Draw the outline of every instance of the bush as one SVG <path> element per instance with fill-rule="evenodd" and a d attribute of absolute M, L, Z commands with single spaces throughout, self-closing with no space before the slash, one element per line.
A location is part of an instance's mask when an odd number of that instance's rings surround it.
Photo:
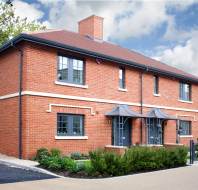
<path fill-rule="evenodd" d="M 85 154 L 82 153 L 82 154 L 79 152 L 73 152 L 75 153 L 71 153 L 70 157 L 75 160 L 80 160 L 89 159 L 89 155 Z"/>
<path fill-rule="evenodd" d="M 75 152 L 71 154 L 70 157 L 75 160 L 80 160 L 81 158 L 81 153 L 79 152 Z"/>
<path fill-rule="evenodd" d="M 123 156 L 118 155 L 112 152 L 106 152 L 103 150 L 99 150 L 90 152 L 90 156 L 92 168 L 91 172 L 100 175 L 107 176 L 105 175 L 112 176 L 117 176 L 136 172 L 145 171 L 149 171 L 162 169 L 183 166 L 186 164 L 187 158 L 187 152 L 188 154 L 187 148 L 183 147 L 174 148 L 170 149 L 167 149 L 163 147 L 156 148 L 150 147 L 133 147 L 128 149 Z"/>
<path fill-rule="evenodd" d="M 123 158 L 119 155 L 115 153 L 111 152 L 106 152 L 102 150 L 95 150 L 97 151 L 90 152 L 89 156 L 90 156 L 92 168 L 92 172 L 97 172 L 98 174 L 105 175 L 116 176 L 125 174 L 124 173 L 122 159 Z"/>
<path fill-rule="evenodd" d="M 60 157 L 61 155 L 61 151 L 58 149 L 54 148 L 50 150 L 51 156 L 54 157 Z"/>
<path fill-rule="evenodd" d="M 48 157 L 50 154 L 48 150 L 49 149 L 44 148 L 40 148 L 39 150 L 38 148 L 35 159 L 38 161 L 40 161 L 44 158 Z"/>
<path fill-rule="evenodd" d="M 75 161 L 68 157 L 65 156 L 63 157 L 62 158 L 60 150 L 56 149 L 51 149 L 50 154 L 49 151 L 47 149 L 43 148 L 42 148 L 37 151 L 37 153 L 38 161 L 41 166 L 47 169 L 55 171 L 61 171 L 65 170 L 71 172 L 76 172 L 77 170 L 77 166 L 75 162 Z"/>

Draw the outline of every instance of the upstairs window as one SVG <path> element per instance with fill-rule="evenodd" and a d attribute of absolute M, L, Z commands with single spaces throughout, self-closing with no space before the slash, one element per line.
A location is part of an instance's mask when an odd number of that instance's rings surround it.
<path fill-rule="evenodd" d="M 82 115 L 76 115 L 68 114 L 58 113 L 57 116 L 57 135 L 60 136 L 83 136 L 84 134 L 84 116 Z"/>
<path fill-rule="evenodd" d="M 159 94 L 159 77 L 158 76 L 154 76 L 154 94 Z"/>
<path fill-rule="evenodd" d="M 81 60 L 67 57 L 63 56 L 59 56 L 58 59 L 58 81 L 70 83 L 77 84 L 83 84 L 84 82 L 84 62 Z"/>
<path fill-rule="evenodd" d="M 180 120 L 179 124 L 180 134 L 181 135 L 191 135 L 191 121 L 188 121 Z"/>
<path fill-rule="evenodd" d="M 119 69 L 119 88 L 124 89 L 125 89 L 125 68 L 121 67 Z"/>
<path fill-rule="evenodd" d="M 191 101 L 191 85 L 187 83 L 184 83 L 180 82 L 180 90 L 179 88 L 180 91 L 179 96 L 180 100 L 189 101 Z"/>

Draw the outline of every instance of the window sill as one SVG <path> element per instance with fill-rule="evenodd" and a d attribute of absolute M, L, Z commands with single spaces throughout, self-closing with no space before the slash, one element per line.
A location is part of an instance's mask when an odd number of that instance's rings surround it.
<path fill-rule="evenodd" d="M 180 138 L 192 138 L 194 136 L 192 135 L 179 135 Z"/>
<path fill-rule="evenodd" d="M 55 139 L 58 140 L 87 140 L 88 138 L 88 136 L 55 136 Z"/>
<path fill-rule="evenodd" d="M 152 94 L 157 97 L 160 97 L 162 95 L 158 94 L 154 94 L 156 93 Z"/>
<path fill-rule="evenodd" d="M 179 102 L 192 104 L 194 102 L 190 101 L 189 101 L 178 99 Z"/>
<path fill-rule="evenodd" d="M 129 91 L 125 88 L 118 88 L 119 91 L 125 92 Z"/>
<path fill-rule="evenodd" d="M 88 87 L 88 85 L 81 85 L 69 83 L 57 81 L 55 81 L 55 84 L 59 85 L 68 86 L 72 87 L 81 88 L 87 89 Z"/>

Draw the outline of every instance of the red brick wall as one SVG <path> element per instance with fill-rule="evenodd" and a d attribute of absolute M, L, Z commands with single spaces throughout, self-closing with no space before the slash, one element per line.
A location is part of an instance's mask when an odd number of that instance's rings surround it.
<path fill-rule="evenodd" d="M 18 98 L 16 97 L 14 98 L 7 99 L 3 100 L 0 100 L 0 153 L 9 154 L 7 155 L 17 156 L 18 154 Z M 13 50 L 9 50 L 9 51 L 0 55 L 0 96 L 1 96 L 18 92 L 18 62 L 19 58 L 15 51 Z"/>
<path fill-rule="evenodd" d="M 77 151 L 84 152 L 100 147 L 111 144 L 111 119 L 107 118 L 104 114 L 112 109 L 116 105 L 105 103 L 91 102 L 65 99 L 40 97 L 36 96 L 23 96 L 23 157 L 27 158 L 33 156 L 36 150 L 42 146 L 50 148 L 56 147 L 59 148 L 66 154 Z M 25 48 L 24 69 L 24 81 L 23 88 L 28 91 L 45 92 L 67 95 L 114 100 L 138 103 L 140 102 L 140 76 L 139 72 L 131 68 L 126 67 L 126 84 L 127 92 L 122 92 L 118 90 L 118 77 L 119 65 L 107 62 L 102 62 L 101 64 L 97 64 L 94 59 L 87 58 L 86 63 L 86 84 L 89 88 L 87 89 L 56 85 L 55 83 L 57 72 L 57 50 L 49 48 L 26 44 Z M 143 85 L 144 89 L 143 94 L 144 104 L 156 105 L 194 109 L 198 109 L 198 86 L 193 85 L 192 89 L 193 93 L 192 98 L 194 104 L 178 102 L 178 94 L 179 86 L 178 81 L 160 77 L 160 97 L 153 96 L 153 75 L 145 73 L 143 79 L 144 83 Z M 58 112 L 85 114 L 85 133 L 88 137 L 88 140 L 55 140 L 56 130 L 56 116 Z M 193 119 L 198 120 L 198 113 L 170 110 L 163 110 L 167 113 L 173 115 L 183 115 L 192 121 L 192 128 L 194 139 L 198 138 L 198 122 Z M 168 121 L 165 127 L 165 132 L 164 139 L 165 143 L 176 143 L 176 125 L 174 121 Z M 93 107 L 93 109 L 97 114 L 94 116 L 90 115 L 90 111 L 87 109 L 69 108 L 53 107 L 51 113 L 46 112 L 50 103 L 61 104 L 85 106 Z M 140 120 L 137 119 L 132 121 L 132 144 L 141 143 L 140 138 Z M 146 128 L 143 124 L 143 143 L 146 143 Z M 188 143 L 189 138 L 181 138 L 180 143 Z M 130 106 L 135 111 L 140 112 L 140 107 Z M 142 110 L 146 114 L 151 108 L 145 108 Z M 16 127 L 18 123 L 14 123 L 12 127 Z M 9 70 L 12 68 L 6 68 Z M 5 100 L 10 101 L 11 99 Z"/>

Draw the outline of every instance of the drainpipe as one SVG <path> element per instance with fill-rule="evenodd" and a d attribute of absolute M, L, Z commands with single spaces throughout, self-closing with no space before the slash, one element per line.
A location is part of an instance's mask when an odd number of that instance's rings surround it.
<path fill-rule="evenodd" d="M 141 107 L 140 105 L 141 110 L 140 111 L 142 115 L 143 113 L 143 72 L 141 72 L 140 75 L 140 103 Z M 143 131 L 143 120 L 141 117 L 141 124 L 140 135 L 141 133 L 140 137 L 141 145 L 143 142 L 143 133 L 142 135 Z"/>
<path fill-rule="evenodd" d="M 22 89 L 23 76 L 22 78 L 23 72 L 23 50 L 18 47 L 16 47 L 12 42 L 11 46 L 17 50 L 20 54 L 19 71 L 19 87 L 18 85 L 19 96 L 18 105 L 19 103 L 18 118 L 18 139 L 19 137 L 18 146 L 18 155 L 19 159 L 22 159 L 22 91 L 23 87 Z"/>

